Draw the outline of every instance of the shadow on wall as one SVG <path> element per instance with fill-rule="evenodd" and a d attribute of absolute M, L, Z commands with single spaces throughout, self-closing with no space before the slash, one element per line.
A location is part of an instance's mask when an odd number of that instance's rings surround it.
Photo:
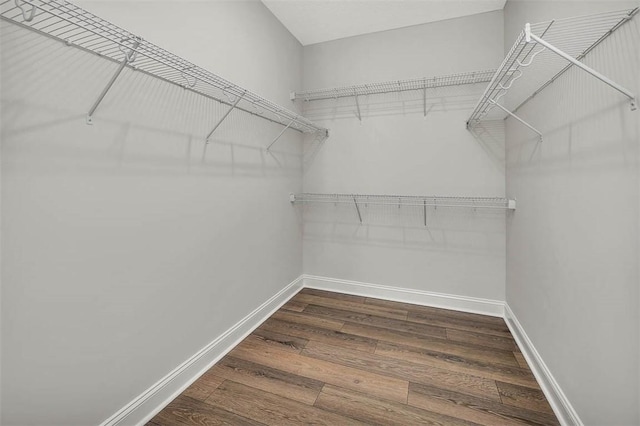
<path fill-rule="evenodd" d="M 2 136 L 4 144 L 5 161 L 20 163 L 20 167 L 37 168 L 44 172 L 58 170 L 59 166 L 84 172 L 144 174 L 149 173 L 197 174 L 207 176 L 279 176 L 300 174 L 303 137 L 295 130 L 286 131 L 270 151 L 266 149 L 281 131 L 283 126 L 234 109 L 206 145 L 205 138 L 228 109 L 226 105 L 175 85 L 130 69 L 125 69 L 107 94 L 94 115 L 93 125 L 85 125 L 86 114 L 119 66 L 110 61 L 37 34 L 10 23 L 2 22 L 2 60 L 3 64 L 1 104 L 3 116 Z"/>
<path fill-rule="evenodd" d="M 522 173 L 532 170 L 537 174 L 542 166 L 546 173 L 564 173 L 569 162 L 573 171 L 583 170 L 590 173 L 597 169 L 603 172 L 616 170 L 634 162 L 637 148 L 638 135 L 632 136 L 632 132 L 622 132 L 622 129 L 633 127 L 633 123 L 625 112 L 627 102 L 622 100 L 600 104 L 591 102 L 592 106 L 585 106 L 585 102 L 578 102 L 570 108 L 562 109 L 574 116 L 570 122 L 555 122 L 549 119 L 544 127 L 544 139 L 542 143 L 535 137 L 514 141 L 511 145 L 509 160 L 509 167 Z M 618 122 L 615 127 L 602 126 L 606 122 Z M 584 94 L 589 92 L 585 86 L 585 90 L 574 88 Z M 596 135 L 593 139 L 585 136 Z M 612 128 L 621 132 L 611 132 Z M 562 99 L 555 100 L 562 104 Z M 601 131 L 606 128 L 606 132 Z"/>
<path fill-rule="evenodd" d="M 503 252 L 505 233 L 504 225 L 505 215 L 511 213 L 500 210 L 491 210 L 464 208 L 430 207 L 425 208 L 418 206 L 391 206 L 369 205 L 359 204 L 362 223 L 354 205 L 344 204 L 317 204 L 297 206 L 300 219 L 304 227 L 303 238 L 308 241 L 338 242 L 342 244 L 394 247 L 411 250 L 458 253 L 468 253 L 481 256 L 494 256 Z"/>
<path fill-rule="evenodd" d="M 486 83 L 478 83 L 464 85 L 433 88 L 426 91 L 416 90 L 359 96 L 357 103 L 355 97 L 347 97 L 310 101 L 299 101 L 302 106 L 305 116 L 314 121 L 326 123 L 327 127 L 332 127 L 330 122 L 338 120 L 366 120 L 389 116 L 411 116 L 416 117 L 423 116 L 425 120 L 438 120 L 438 113 L 457 112 L 471 112 L 486 87 Z M 494 164 L 497 170 L 504 172 L 505 149 L 504 142 L 505 133 L 503 120 L 483 122 L 469 131 L 474 137 L 478 141 Z M 306 157 L 313 158 L 317 152 L 315 151 Z M 464 127 L 464 121 L 460 121 L 459 125 Z M 311 162 L 305 160 L 305 165 Z"/>
<path fill-rule="evenodd" d="M 493 161 L 495 167 L 504 172 L 505 168 L 505 125 L 504 120 L 488 120 L 486 121 L 482 121 L 469 129 L 469 131 L 484 150 L 489 158 Z"/>
<path fill-rule="evenodd" d="M 306 142 L 303 146 L 303 163 L 304 167 L 310 166 L 321 149 L 328 137 L 328 134 L 313 134 L 311 135 L 305 135 L 305 142 Z"/>

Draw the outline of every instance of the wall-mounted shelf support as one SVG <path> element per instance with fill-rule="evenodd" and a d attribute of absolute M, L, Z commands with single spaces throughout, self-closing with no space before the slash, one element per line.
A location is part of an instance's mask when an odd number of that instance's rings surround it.
<path fill-rule="evenodd" d="M 423 212 L 424 222 L 424 226 L 427 227 L 427 205 L 426 200 L 427 199 L 423 200 Z"/>
<path fill-rule="evenodd" d="M 236 107 L 240 101 L 241 101 L 245 94 L 245 93 L 240 94 L 235 101 L 227 111 L 219 120 L 212 130 L 209 133 L 206 137 L 207 144 L 209 140 L 213 134 L 222 123 L 227 117 Z"/>
<path fill-rule="evenodd" d="M 269 151 L 272 146 L 276 143 L 288 128 L 292 125 L 294 121 L 292 120 L 286 127 L 282 129 L 282 130 L 270 144 L 267 148 L 267 151 Z"/>
<path fill-rule="evenodd" d="M 504 107 L 496 101 L 494 100 L 490 100 L 489 102 L 495 106 L 496 106 L 515 119 L 524 125 L 537 134 L 538 134 L 540 142 L 542 142 L 543 138 L 543 137 L 542 133 L 522 119 Z"/>
<path fill-rule="evenodd" d="M 116 71 L 95 102 L 89 111 L 86 117 L 86 123 L 90 125 L 93 124 L 93 115 L 104 98 L 126 66 L 134 62 L 136 57 L 136 50 L 140 44 L 140 39 L 138 38 L 133 40 L 133 43 L 131 48 L 125 51 L 122 44 L 119 46 L 120 50 L 124 53 L 124 57 Z M 129 40 L 122 40 L 123 44 Z M 34 5 L 32 10 L 36 9 Z"/>
<path fill-rule="evenodd" d="M 353 197 L 353 201 L 355 205 L 356 210 L 360 223 L 362 223 L 362 218 L 361 214 L 356 197 L 354 195 Z"/>
<path fill-rule="evenodd" d="M 538 43 L 566 60 L 590 74 L 629 98 L 630 100 L 630 106 L 631 110 L 636 110 L 637 108 L 635 95 L 627 89 L 608 78 L 597 71 L 589 67 L 541 38 L 532 33 L 530 24 L 528 22 L 525 26 L 525 38 L 527 43 Z"/>

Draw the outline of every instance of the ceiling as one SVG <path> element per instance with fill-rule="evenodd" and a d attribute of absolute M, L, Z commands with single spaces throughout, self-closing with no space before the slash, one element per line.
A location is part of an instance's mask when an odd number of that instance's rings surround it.
<path fill-rule="evenodd" d="M 506 0 L 261 0 L 303 46 L 353 36 L 459 17 L 503 9 Z"/>

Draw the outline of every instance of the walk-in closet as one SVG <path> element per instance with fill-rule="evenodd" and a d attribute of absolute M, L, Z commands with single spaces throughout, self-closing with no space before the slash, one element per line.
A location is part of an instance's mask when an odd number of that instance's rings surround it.
<path fill-rule="evenodd" d="M 605 0 L 0 0 L 0 424 L 8 426 L 251 425 L 640 425 L 640 1 Z"/>

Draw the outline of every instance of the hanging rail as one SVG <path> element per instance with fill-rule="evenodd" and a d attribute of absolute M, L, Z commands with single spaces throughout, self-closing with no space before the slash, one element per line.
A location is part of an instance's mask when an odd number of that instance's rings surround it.
<path fill-rule="evenodd" d="M 91 124 L 93 114 L 111 86 L 124 68 L 129 68 L 177 85 L 244 112 L 290 128 L 303 133 L 320 133 L 326 136 L 328 130 L 315 124 L 309 120 L 227 80 L 155 45 L 65 0 L 6 0 L 0 3 L 0 17 L 28 29 L 117 63 L 121 66 L 91 108 L 86 121 Z M 209 135 L 219 126 L 220 121 Z"/>
<path fill-rule="evenodd" d="M 633 93 L 594 70 L 580 62 L 588 53 L 638 12 L 638 8 L 625 10 L 556 20 L 526 25 L 490 82 L 467 121 L 467 128 L 471 129 L 485 119 L 497 119 L 513 117 L 539 135 L 541 141 L 543 135 L 534 127 L 515 114 L 521 107 L 573 66 L 577 66 L 629 98 L 632 111 L 636 109 L 636 99 Z M 501 112 L 506 115 L 490 116 L 491 109 Z M 509 106 L 502 100 L 508 92 L 509 94 Z"/>
<path fill-rule="evenodd" d="M 494 74 L 496 70 L 487 70 L 432 77 L 427 77 L 415 79 L 391 81 L 340 87 L 308 90 L 308 91 L 291 92 L 291 100 L 299 100 L 310 101 L 348 97 L 355 97 L 376 94 L 381 94 L 417 90 L 423 90 L 441 87 L 470 84 L 489 82 Z"/>
<path fill-rule="evenodd" d="M 360 207 L 364 205 L 389 206 L 394 206 L 399 208 L 402 206 L 413 206 L 422 207 L 424 211 L 426 224 L 426 207 L 441 208 L 463 208 L 509 210 L 516 210 L 516 200 L 499 197 L 461 197 L 439 196 L 418 196 L 396 195 L 373 195 L 351 194 L 298 193 L 300 194 L 291 194 L 289 199 L 292 204 L 325 203 L 336 204 L 349 204 L 354 205 L 360 222 L 362 223 L 362 216 Z"/>

